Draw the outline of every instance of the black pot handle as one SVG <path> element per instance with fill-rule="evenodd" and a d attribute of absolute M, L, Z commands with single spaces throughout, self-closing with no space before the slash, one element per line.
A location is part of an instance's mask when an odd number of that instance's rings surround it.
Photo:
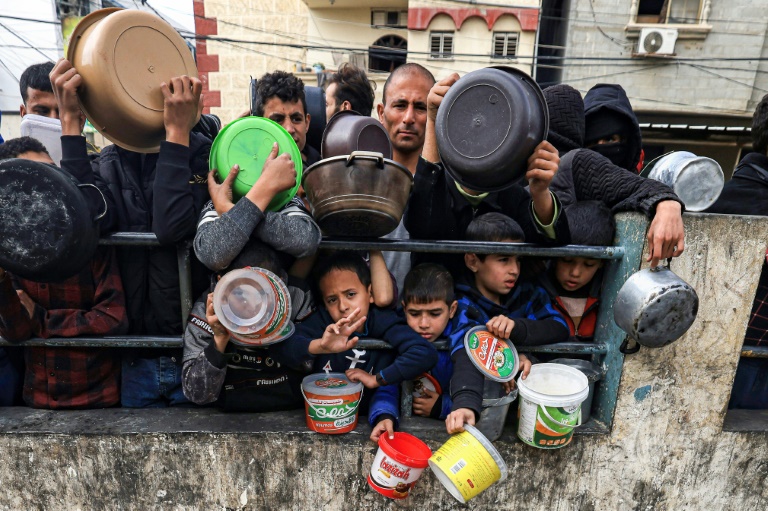
<path fill-rule="evenodd" d="M 382 168 L 384 167 L 384 155 L 380 153 L 368 151 L 354 151 L 347 157 L 346 166 L 350 167 L 355 159 L 367 160 L 371 160 L 376 162 L 377 167 Z"/>
<path fill-rule="evenodd" d="M 640 349 L 640 344 L 635 341 L 632 341 L 635 343 L 633 347 L 630 348 L 629 345 L 630 338 L 626 337 L 619 348 L 620 352 L 626 355 L 631 354 L 637 353 Z"/>
<path fill-rule="evenodd" d="M 87 183 L 89 184 L 78 184 L 77 187 L 92 187 L 98 192 L 101 197 L 104 204 L 104 211 L 93 219 L 94 223 L 95 222 L 103 218 L 106 214 L 108 209 L 107 202 L 102 192 L 98 187 L 93 184 Z"/>

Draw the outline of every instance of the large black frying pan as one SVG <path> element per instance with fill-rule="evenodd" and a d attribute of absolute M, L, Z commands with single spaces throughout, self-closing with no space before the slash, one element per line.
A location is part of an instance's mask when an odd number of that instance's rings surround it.
<path fill-rule="evenodd" d="M 80 272 L 91 260 L 97 248 L 99 235 L 98 220 L 106 214 L 106 200 L 104 212 L 94 219 L 81 188 L 96 186 L 89 184 L 80 184 L 71 176 L 53 165 L 22 159 L 7 159 L 0 162 L 0 267 L 22 278 L 39 282 L 54 282 L 63 280 Z"/>

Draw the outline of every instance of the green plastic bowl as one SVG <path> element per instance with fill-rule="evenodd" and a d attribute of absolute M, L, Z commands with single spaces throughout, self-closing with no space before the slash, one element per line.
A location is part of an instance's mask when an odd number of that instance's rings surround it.
<path fill-rule="evenodd" d="M 267 118 L 251 116 L 238 119 L 225 126 L 216 137 L 211 147 L 209 163 L 211 169 L 217 169 L 219 177 L 222 181 L 227 177 L 232 166 L 239 164 L 240 171 L 233 184 L 233 199 L 236 201 L 245 196 L 260 176 L 264 164 L 272 149 L 273 143 L 278 142 L 279 154 L 288 153 L 294 163 L 297 174 L 297 178 L 295 186 L 276 195 L 268 206 L 267 211 L 278 211 L 296 195 L 302 179 L 303 164 L 300 151 L 290 134 L 280 125 Z"/>

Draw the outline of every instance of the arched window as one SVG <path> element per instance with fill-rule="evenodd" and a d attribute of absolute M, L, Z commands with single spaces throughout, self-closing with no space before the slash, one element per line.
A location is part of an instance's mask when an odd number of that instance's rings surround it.
<path fill-rule="evenodd" d="M 388 35 L 378 39 L 369 48 L 369 63 L 368 67 L 370 71 L 379 71 L 390 72 L 402 64 L 406 63 L 407 53 L 407 40 L 397 35 Z"/>

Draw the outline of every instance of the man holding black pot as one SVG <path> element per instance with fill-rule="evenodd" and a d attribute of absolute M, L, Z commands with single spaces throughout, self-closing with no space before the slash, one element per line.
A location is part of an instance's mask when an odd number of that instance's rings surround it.
<path fill-rule="evenodd" d="M 120 335 L 127 331 L 128 324 L 125 305 L 125 298 L 115 255 L 110 247 L 101 247 L 87 266 L 74 276 L 58 282 L 36 282 L 12 275 L 0 267 L 0 336 L 11 342 L 22 342 L 34 336 L 39 338 Z M 23 400 L 29 407 L 49 409 L 74 409 L 111 407 L 119 403 L 120 359 L 118 350 L 106 348 L 70 348 L 37 346 L 23 348 L 25 362 Z M 8 141 L 0 147 L 0 159 L 16 158 L 53 165 L 53 160 L 39 141 L 28 136 Z M 0 383 L 13 387 L 14 381 L 8 381 L 9 373 L 0 374 Z M 7 389 L 4 385 L 0 390 L 0 404 Z M 30 163 L 29 171 L 40 170 Z M 0 356 L 0 370 L 8 370 L 4 367 Z"/>
<path fill-rule="evenodd" d="M 201 80 L 186 76 L 174 77 L 160 85 L 164 100 L 163 119 L 166 135 L 158 153 L 139 153 L 114 145 L 106 147 L 92 166 L 86 153 L 85 139 L 80 134 L 79 118 L 81 114 L 76 93 L 83 79 L 68 60 L 62 58 L 51 71 L 50 78 L 58 104 L 62 126 L 62 167 L 82 183 L 92 183 L 98 187 L 108 204 L 108 210 L 100 226 L 102 231 L 154 232 L 162 247 L 156 248 L 127 247 L 119 249 L 118 254 L 125 291 L 131 333 L 143 335 L 181 335 L 182 327 L 176 243 L 194 235 L 197 217 L 208 199 L 207 178 L 211 139 L 192 131 L 202 112 Z M 128 407 L 162 407 L 188 403 L 181 388 L 182 349 L 138 349 L 124 353 L 122 379 L 122 405 Z M 202 267 L 193 263 L 193 292 L 202 291 L 209 283 Z"/>

